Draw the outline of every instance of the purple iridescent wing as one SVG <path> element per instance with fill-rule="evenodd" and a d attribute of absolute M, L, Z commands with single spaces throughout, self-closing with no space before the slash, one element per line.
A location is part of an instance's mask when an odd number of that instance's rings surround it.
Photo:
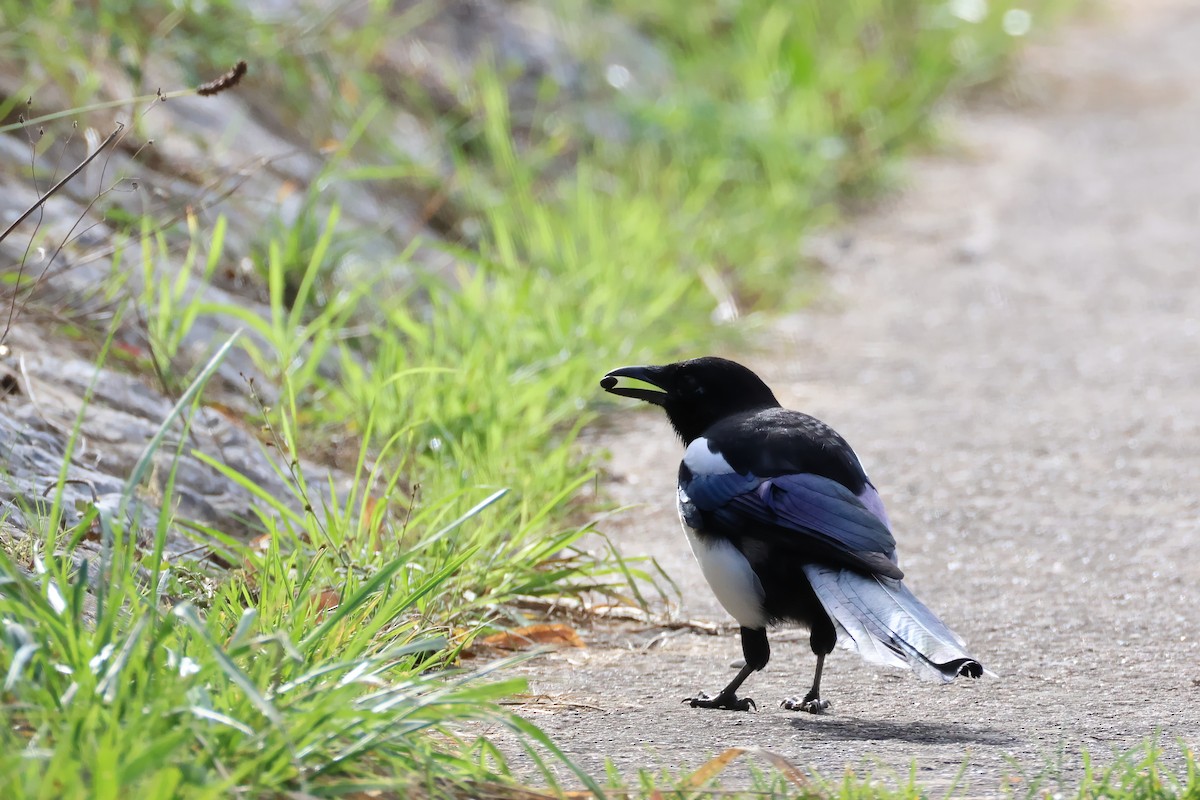
<path fill-rule="evenodd" d="M 758 482 L 753 489 L 728 497 L 720 506 L 709 510 L 712 521 L 735 535 L 750 536 L 753 532 L 776 543 L 789 543 L 796 549 L 809 551 L 813 560 L 850 567 L 890 578 L 901 578 L 903 574 L 896 563 L 895 542 L 887 524 L 881 501 L 869 482 L 859 496 L 839 482 L 817 475 L 805 473 L 778 476 Z"/>

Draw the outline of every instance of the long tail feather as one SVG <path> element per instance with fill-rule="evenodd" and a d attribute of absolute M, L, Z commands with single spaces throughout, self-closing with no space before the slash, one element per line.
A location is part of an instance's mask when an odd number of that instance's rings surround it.
<path fill-rule="evenodd" d="M 839 640 L 843 645 L 856 650 L 868 662 L 885 666 L 908 667 L 922 679 L 949 682 L 959 675 L 979 677 L 986 672 L 980 663 L 966 652 L 964 641 L 947 626 L 898 580 L 869 576 L 854 571 L 806 564 L 803 569 L 819 599 L 835 625 Z"/>

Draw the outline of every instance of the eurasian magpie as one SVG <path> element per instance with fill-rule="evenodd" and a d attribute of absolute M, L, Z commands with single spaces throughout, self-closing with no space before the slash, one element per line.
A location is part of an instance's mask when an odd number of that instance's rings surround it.
<path fill-rule="evenodd" d="M 767 385 L 747 367 L 721 358 L 707 357 L 659 366 L 626 367 L 610 371 L 600 382 L 604 391 L 661 406 L 686 447 L 678 475 L 677 503 L 683 526 L 705 578 L 722 606 L 739 622 L 745 664 L 734 679 L 715 697 L 702 693 L 684 700 L 693 707 L 747 710 L 755 703 L 735 693 L 752 672 L 763 669 L 770 659 L 767 625 L 788 620 L 807 626 L 817 662 L 812 687 L 803 698 L 784 699 L 783 708 L 821 713 L 831 705 L 819 695 L 824 659 L 839 639 L 871 663 L 910 668 L 921 677 L 949 682 L 960 674 L 978 678 L 985 668 L 966 652 L 964 642 L 902 584 L 893 535 L 880 496 L 849 444 L 828 425 L 806 414 L 782 408 Z"/>

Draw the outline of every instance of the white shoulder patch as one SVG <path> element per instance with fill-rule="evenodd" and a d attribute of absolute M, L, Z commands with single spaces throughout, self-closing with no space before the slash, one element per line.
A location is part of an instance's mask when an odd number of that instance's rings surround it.
<path fill-rule="evenodd" d="M 703 437 L 698 437 L 689 444 L 685 451 L 683 462 L 693 474 L 704 475 L 727 474 L 735 471 L 720 453 L 711 449 L 708 440 Z"/>

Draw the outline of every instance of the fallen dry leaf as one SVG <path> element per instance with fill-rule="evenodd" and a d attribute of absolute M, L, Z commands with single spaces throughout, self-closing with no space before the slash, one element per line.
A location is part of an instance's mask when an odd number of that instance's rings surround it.
<path fill-rule="evenodd" d="M 479 643 L 483 646 L 506 650 L 521 650 L 537 645 L 561 645 L 573 647 L 586 647 L 583 641 L 573 627 L 559 623 L 533 625 L 502 632 L 485 637 Z"/>
<path fill-rule="evenodd" d="M 758 756 L 769 762 L 797 787 L 810 796 L 823 796 L 813 786 L 805 775 L 793 764 L 780 754 L 760 747 L 734 747 L 727 749 L 701 766 L 683 781 L 681 788 L 691 791 L 700 790 L 727 768 L 735 760 L 746 754 Z"/>
<path fill-rule="evenodd" d="M 318 596 L 315 605 L 315 610 L 318 615 L 319 620 L 325 611 L 338 606 L 341 600 L 340 595 L 336 590 L 330 589 L 324 589 Z"/>

